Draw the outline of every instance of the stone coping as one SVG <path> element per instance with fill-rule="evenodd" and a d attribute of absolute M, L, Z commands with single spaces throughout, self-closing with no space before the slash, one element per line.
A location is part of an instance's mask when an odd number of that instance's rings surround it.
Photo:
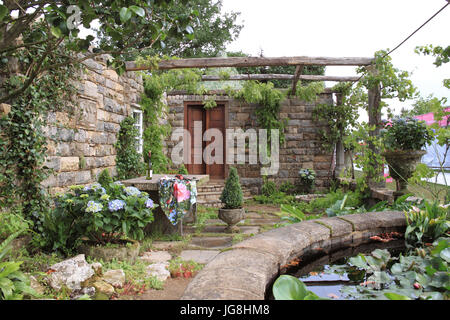
<path fill-rule="evenodd" d="M 386 211 L 358 214 L 304 221 L 268 231 L 249 238 L 220 253 L 204 267 L 190 283 L 181 298 L 183 300 L 263 300 L 266 294 L 266 290 L 280 272 L 280 266 L 284 265 L 293 259 L 312 252 L 319 248 L 334 250 L 356 245 L 369 241 L 370 237 L 382 233 L 397 230 L 403 230 L 406 226 L 406 220 L 403 212 L 397 211 Z"/>
<path fill-rule="evenodd" d="M 153 174 L 151 180 L 147 180 L 145 175 L 141 177 L 120 181 L 126 186 L 132 186 L 137 187 L 140 191 L 157 191 L 159 182 L 161 178 L 166 177 L 173 178 L 177 175 L 173 174 Z M 208 182 L 209 180 L 209 175 L 192 175 L 188 174 L 183 176 L 189 179 L 197 178 L 197 184 L 198 186 Z"/>

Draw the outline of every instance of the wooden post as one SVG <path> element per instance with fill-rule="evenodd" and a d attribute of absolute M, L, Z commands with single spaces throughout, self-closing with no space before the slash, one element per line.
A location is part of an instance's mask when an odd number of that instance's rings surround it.
<path fill-rule="evenodd" d="M 304 66 L 302 65 L 297 65 L 296 68 L 292 85 L 291 95 L 295 95 L 296 91 L 297 84 L 300 76 L 303 72 Z"/>
<path fill-rule="evenodd" d="M 345 159 L 343 142 L 342 139 L 344 137 L 340 137 L 342 138 L 336 143 L 336 161 L 335 174 L 335 178 L 338 178 L 341 173 L 344 169 L 345 168 L 345 164 L 344 159 Z M 336 93 L 336 106 L 334 107 L 338 107 L 342 105 L 343 101 L 342 93 Z M 343 128 L 339 128 L 340 131 Z"/>
<path fill-rule="evenodd" d="M 369 131 L 369 136 L 373 137 L 380 135 L 381 123 L 381 112 L 380 108 L 381 96 L 381 86 L 382 85 L 378 84 L 368 90 L 368 122 L 369 126 L 375 126 L 375 131 Z M 385 169 L 381 166 L 380 168 L 377 163 L 373 163 L 375 171 L 375 177 L 369 177 L 369 187 L 371 186 L 380 188 L 381 187 L 385 187 L 385 181 L 377 182 L 372 179 L 379 175 L 383 175 Z M 369 147 L 374 153 L 378 154 L 381 152 L 370 141 Z"/>

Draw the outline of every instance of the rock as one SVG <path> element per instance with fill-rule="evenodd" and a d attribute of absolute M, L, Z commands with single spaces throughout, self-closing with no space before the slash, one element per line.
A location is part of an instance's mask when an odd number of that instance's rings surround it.
<path fill-rule="evenodd" d="M 102 278 L 102 280 L 115 287 L 121 288 L 124 284 L 126 279 L 124 271 L 121 269 L 117 269 L 119 270 L 112 270 L 105 272 Z"/>
<path fill-rule="evenodd" d="M 101 276 L 102 274 L 102 264 L 98 262 L 95 262 L 91 264 L 91 266 L 93 269 L 96 275 L 97 275 Z"/>
<path fill-rule="evenodd" d="M 154 251 L 150 252 L 145 252 L 142 257 L 140 257 L 141 260 L 147 263 L 157 263 L 166 262 L 172 259 L 172 258 L 171 254 L 166 251 Z"/>
<path fill-rule="evenodd" d="M 113 286 L 106 282 L 101 280 L 96 280 L 92 285 L 95 289 L 95 295 L 96 299 L 101 299 L 105 297 L 105 296 L 108 298 L 112 296 L 112 293 L 113 295 L 115 291 Z"/>
<path fill-rule="evenodd" d="M 155 276 L 158 280 L 163 281 L 170 277 L 170 273 L 168 269 L 168 262 L 159 262 L 161 263 L 157 263 L 149 265 L 146 269 L 148 276 Z"/>
<path fill-rule="evenodd" d="M 72 258 L 53 265 L 49 268 L 53 271 L 50 275 L 49 283 L 52 288 L 59 291 L 64 286 L 71 290 L 81 290 L 81 283 L 89 279 L 95 274 L 93 269 L 87 262 L 83 253 Z"/>
<path fill-rule="evenodd" d="M 41 285 L 34 276 L 29 276 L 30 282 L 30 287 L 39 295 L 43 295 L 45 291 L 45 290 L 44 286 Z"/>

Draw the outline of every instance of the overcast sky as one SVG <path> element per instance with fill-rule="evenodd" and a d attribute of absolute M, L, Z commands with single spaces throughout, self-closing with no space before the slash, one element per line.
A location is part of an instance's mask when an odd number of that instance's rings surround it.
<path fill-rule="evenodd" d="M 239 20 L 244 26 L 238 39 L 229 45 L 227 49 L 233 51 L 241 51 L 257 56 L 262 48 L 266 57 L 289 56 L 372 57 L 375 51 L 382 49 L 393 48 L 447 3 L 445 0 L 380 0 L 374 1 L 352 0 L 223 0 L 223 10 L 241 12 Z M 450 5 L 391 55 L 394 66 L 402 70 L 413 72 L 411 79 L 424 97 L 433 94 L 437 97 L 447 97 L 450 105 L 450 90 L 443 87 L 442 80 L 450 77 L 450 63 L 438 68 L 433 65 L 434 58 L 413 53 L 416 46 L 430 44 L 444 46 L 450 45 Z M 356 75 L 355 67 L 327 67 L 326 75 Z M 399 110 L 399 104 L 393 103 L 392 107 Z"/>

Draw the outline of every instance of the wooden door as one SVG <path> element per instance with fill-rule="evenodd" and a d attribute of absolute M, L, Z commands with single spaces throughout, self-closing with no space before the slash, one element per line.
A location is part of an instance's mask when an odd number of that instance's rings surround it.
<path fill-rule="evenodd" d="M 224 179 L 225 175 L 225 144 L 226 140 L 225 131 L 225 109 L 224 105 L 218 105 L 211 109 L 207 110 L 206 125 L 207 129 L 215 128 L 219 130 L 222 134 L 222 146 L 221 155 L 217 154 L 218 158 L 222 160 L 218 163 L 214 163 L 207 165 L 206 169 L 208 174 L 210 175 L 210 179 Z M 206 144 L 214 143 L 216 137 L 212 137 L 210 141 Z M 211 152 L 211 156 L 216 156 L 216 148 Z"/>
<path fill-rule="evenodd" d="M 189 173 L 192 174 L 206 174 L 206 166 L 203 160 L 203 151 L 205 144 L 203 141 L 203 135 L 205 131 L 206 127 L 206 114 L 202 105 L 188 105 L 187 108 L 187 129 L 190 134 L 190 142 L 187 146 L 190 150 L 190 154 L 187 156 L 190 157 L 188 165 L 186 166 Z M 200 136 L 200 141 L 197 137 L 197 143 L 195 143 L 196 134 Z"/>
<path fill-rule="evenodd" d="M 185 128 L 189 131 L 190 137 L 190 143 L 185 146 L 185 150 L 190 150 L 190 154 L 186 154 L 185 157 L 190 160 L 186 167 L 190 174 L 209 174 L 211 179 L 224 179 L 225 175 L 225 137 L 225 107 L 223 104 L 219 104 L 215 107 L 211 109 L 204 109 L 202 105 L 187 104 L 185 107 Z M 222 157 L 223 155 L 222 163 L 218 163 L 206 164 L 203 158 L 203 152 L 207 144 L 213 143 L 216 137 L 212 137 L 211 141 L 205 142 L 203 139 L 205 131 L 211 128 L 215 128 L 222 132 L 223 142 Z M 194 142 L 196 138 L 194 134 L 201 134 L 200 141 Z M 212 151 L 211 155 L 215 157 L 215 151 Z"/>

